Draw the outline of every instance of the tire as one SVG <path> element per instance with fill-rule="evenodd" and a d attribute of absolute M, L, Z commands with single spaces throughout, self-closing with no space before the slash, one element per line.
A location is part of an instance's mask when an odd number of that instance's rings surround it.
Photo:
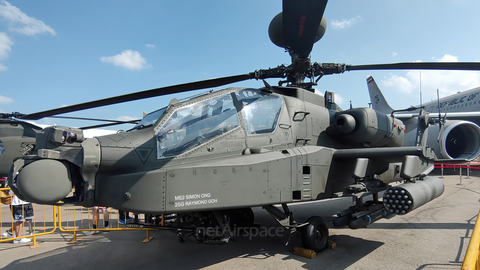
<path fill-rule="evenodd" d="M 315 251 L 316 252 L 320 252 L 326 250 L 328 247 L 328 240 L 329 234 L 327 225 L 323 218 L 316 216 L 312 216 L 307 220 L 308 224 L 304 228 L 302 235 L 302 240 L 304 247 Z"/>

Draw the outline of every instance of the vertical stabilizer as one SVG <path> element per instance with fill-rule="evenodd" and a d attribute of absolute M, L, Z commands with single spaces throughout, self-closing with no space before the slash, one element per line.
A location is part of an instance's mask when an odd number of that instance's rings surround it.
<path fill-rule="evenodd" d="M 371 101 L 373 109 L 387 114 L 390 114 L 393 110 L 388 103 L 379 88 L 372 76 L 371 76 L 367 78 L 367 82 Z"/>

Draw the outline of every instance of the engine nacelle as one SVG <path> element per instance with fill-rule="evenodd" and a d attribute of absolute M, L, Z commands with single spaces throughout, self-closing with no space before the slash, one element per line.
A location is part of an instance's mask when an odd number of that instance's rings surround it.
<path fill-rule="evenodd" d="M 433 148 L 435 153 L 438 158 L 449 159 L 473 159 L 480 155 L 480 127 L 476 124 L 470 121 L 450 120 L 443 125 L 441 130 L 439 130 L 438 126 L 430 126 L 428 129 L 428 133 L 427 146 Z M 406 141 L 405 145 L 414 145 L 416 133 L 416 129 L 413 130 L 406 135 Z"/>
<path fill-rule="evenodd" d="M 372 147 L 385 147 L 402 146 L 404 141 L 404 127 L 403 122 L 388 115 L 374 110 L 370 108 L 356 108 L 340 112 L 335 114 L 333 122 L 326 130 L 327 134 L 331 137 L 337 139 L 344 144 L 351 145 L 368 145 Z"/>

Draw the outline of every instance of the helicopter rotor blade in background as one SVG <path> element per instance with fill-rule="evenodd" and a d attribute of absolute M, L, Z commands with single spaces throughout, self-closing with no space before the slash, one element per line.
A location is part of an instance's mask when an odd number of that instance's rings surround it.
<path fill-rule="evenodd" d="M 55 115 L 99 107 L 137 100 L 171 94 L 201 89 L 216 87 L 246 80 L 253 78 L 251 74 L 243 74 L 245 75 L 240 75 L 218 78 L 181 84 L 171 86 L 163 87 L 122 95 L 79 104 L 49 110 L 35 113 L 22 115 L 18 118 L 22 119 L 35 120 Z"/>
<path fill-rule="evenodd" d="M 95 125 L 89 126 L 79 127 L 79 129 L 84 130 L 92 129 L 96 129 L 105 127 L 118 125 L 125 124 L 134 124 L 139 123 L 137 122 L 141 120 L 134 120 L 130 121 L 126 121 L 122 123 L 110 123 Z"/>
<path fill-rule="evenodd" d="M 59 116 L 50 116 L 48 118 L 68 119 L 79 120 L 97 121 L 104 122 L 110 122 L 116 124 L 130 124 L 137 123 L 142 120 L 140 119 L 136 119 L 127 121 L 115 120 L 103 119 L 91 118 L 77 117 Z"/>
<path fill-rule="evenodd" d="M 293 51 L 298 57 L 303 58 L 308 57 L 313 47 L 318 29 L 326 7 L 327 0 L 283 0 L 283 33 L 285 46 L 291 51 Z"/>

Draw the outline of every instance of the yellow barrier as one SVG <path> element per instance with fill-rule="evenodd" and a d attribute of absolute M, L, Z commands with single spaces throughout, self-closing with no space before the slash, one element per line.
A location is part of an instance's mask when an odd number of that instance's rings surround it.
<path fill-rule="evenodd" d="M 120 227 L 120 223 L 119 221 L 120 217 L 117 210 L 113 209 L 100 210 L 103 214 L 102 223 L 97 220 L 96 229 L 93 228 L 93 216 L 91 213 L 91 208 L 87 208 L 79 206 L 65 206 L 61 207 L 58 207 L 58 227 L 63 232 L 74 232 L 74 239 L 70 243 L 74 243 L 78 241 L 77 232 L 84 232 L 118 231 L 146 230 L 146 239 L 142 242 L 147 242 L 154 238 L 149 236 L 149 229 L 143 228 L 132 228 Z M 104 228 L 101 224 L 105 221 L 106 215 L 106 211 L 108 211 L 109 228 Z"/>
<path fill-rule="evenodd" d="M 106 212 L 103 212 L 103 218 L 99 216 L 97 222 L 99 226 L 95 229 L 93 227 L 93 218 L 91 208 L 86 208 L 79 206 L 50 206 L 33 204 L 34 216 L 31 223 L 32 227 L 28 229 L 30 233 L 26 233 L 26 228 L 29 224 L 29 220 L 25 222 L 20 237 L 4 237 L 3 234 L 8 230 L 13 229 L 15 222 L 11 212 L 10 205 L 6 205 L 2 204 L 0 214 L 0 243 L 25 238 L 32 238 L 31 248 L 38 247 L 36 237 L 51 234 L 59 228 L 62 232 L 73 232 L 73 239 L 70 243 L 75 243 L 77 240 L 77 232 L 82 232 L 86 234 L 98 231 L 121 231 L 142 230 L 146 230 L 146 239 L 142 242 L 148 242 L 154 237 L 149 237 L 149 229 L 145 228 L 134 228 L 120 227 L 118 210 L 106 208 L 109 214 L 109 227 L 105 229 L 103 225 L 106 218 Z M 10 191 L 10 188 L 0 188 L 0 191 L 6 190 Z M 140 215 L 140 219 L 146 216 Z"/>
<path fill-rule="evenodd" d="M 13 236 L 14 220 L 11 212 L 10 205 L 1 204 L 0 218 L 1 221 L 0 226 L 0 243 L 10 241 L 17 240 L 23 238 L 32 238 L 32 244 L 29 246 L 32 248 L 38 247 L 37 242 L 37 237 L 46 235 L 51 234 L 57 229 L 57 225 L 55 221 L 56 213 L 56 208 L 52 206 L 49 206 L 32 204 L 34 212 L 34 216 L 30 224 L 30 221 L 26 221 L 22 227 L 21 236 L 13 237 L 6 237 L 2 234 L 7 232 L 8 229 Z M 0 191 L 11 190 L 8 188 L 1 188 Z M 29 234 L 26 233 L 26 226 L 29 226 Z M 48 209 L 51 209 L 51 217 L 50 214 Z M 47 221 L 52 223 L 47 225 Z M 49 215 L 47 218 L 47 214 Z"/>
<path fill-rule="evenodd" d="M 480 270 L 479 258 L 480 238 L 480 212 L 479 212 L 473 232 L 471 238 L 466 254 L 465 258 L 462 265 L 462 270 Z"/>

